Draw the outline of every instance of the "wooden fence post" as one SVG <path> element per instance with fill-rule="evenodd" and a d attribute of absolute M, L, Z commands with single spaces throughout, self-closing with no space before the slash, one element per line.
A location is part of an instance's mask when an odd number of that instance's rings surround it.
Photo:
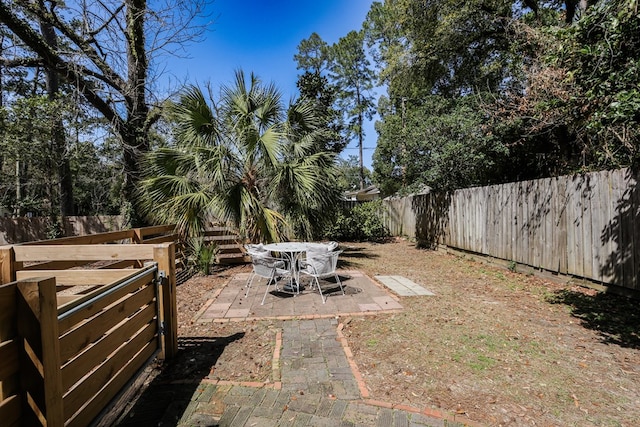
<path fill-rule="evenodd" d="M 169 359 L 176 355 L 177 349 L 177 310 L 176 287 L 175 260 L 175 243 L 167 243 L 154 246 L 154 259 L 158 264 L 158 271 L 163 273 L 167 276 L 162 285 L 161 296 L 162 318 L 164 326 L 164 334 L 161 354 L 161 358 Z"/>
<path fill-rule="evenodd" d="M 17 312 L 16 305 L 16 287 L 14 282 L 0 287 L 0 343 L 7 341 L 16 340 L 16 316 Z M 10 378 L 6 378 L 0 382 L 0 402 L 19 393 L 19 386 L 16 375 Z M 7 364 L 7 360 L 1 360 L 0 364 Z"/>
<path fill-rule="evenodd" d="M 4 246 L 0 248 L 0 284 L 6 284 L 15 281 L 15 253 L 12 246 Z"/>
<path fill-rule="evenodd" d="M 18 334 L 23 340 L 23 349 L 21 357 L 21 386 L 26 396 L 27 405 L 40 420 L 42 424 L 48 427 L 64 427 L 63 393 L 60 355 L 59 332 L 57 313 L 56 286 L 55 278 L 24 280 L 18 283 Z"/>
<path fill-rule="evenodd" d="M 136 228 L 131 230 L 134 232 L 131 240 L 131 243 L 136 244 L 142 244 L 144 239 L 141 228 Z"/>

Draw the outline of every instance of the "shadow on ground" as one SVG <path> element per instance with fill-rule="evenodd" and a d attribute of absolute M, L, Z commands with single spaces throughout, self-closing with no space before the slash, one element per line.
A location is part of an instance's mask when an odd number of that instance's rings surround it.
<path fill-rule="evenodd" d="M 599 293 L 592 295 L 570 290 L 561 290 L 549 298 L 549 302 L 569 306 L 573 316 L 581 320 L 582 325 L 587 328 L 598 331 L 605 343 L 618 345 L 629 348 L 640 349 L 640 312 L 638 312 L 638 301 L 618 295 L 605 293 Z"/>
<path fill-rule="evenodd" d="M 232 342 L 243 338 L 244 333 L 238 333 L 225 337 L 194 337 L 178 338 L 179 350 L 174 358 L 157 368 L 160 372 L 155 376 L 132 406 L 126 407 L 113 425 L 118 426 L 173 426 L 177 425 L 188 406 L 202 379 L 208 376 L 226 347 Z M 217 421 L 213 417 L 208 420 L 202 419 L 198 425 L 213 427 L 218 426 Z"/>
<path fill-rule="evenodd" d="M 357 267 L 357 264 L 355 264 L 350 260 L 367 259 L 373 259 L 378 258 L 378 255 L 372 254 L 370 252 L 366 252 L 363 247 L 348 247 L 343 249 L 343 251 L 339 258 L 338 263 L 338 269 L 352 269 Z"/>

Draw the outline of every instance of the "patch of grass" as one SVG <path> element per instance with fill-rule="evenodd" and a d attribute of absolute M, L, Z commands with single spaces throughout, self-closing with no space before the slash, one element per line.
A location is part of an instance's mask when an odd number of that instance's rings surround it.
<path fill-rule="evenodd" d="M 482 355 L 478 355 L 474 361 L 469 362 L 469 366 L 473 371 L 478 372 L 486 370 L 491 368 L 497 363 L 495 359 Z"/>

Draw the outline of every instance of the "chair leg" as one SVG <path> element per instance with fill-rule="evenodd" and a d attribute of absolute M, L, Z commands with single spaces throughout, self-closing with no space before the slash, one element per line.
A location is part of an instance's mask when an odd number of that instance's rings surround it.
<path fill-rule="evenodd" d="M 250 290 L 250 288 L 255 277 L 255 273 L 253 272 L 252 272 L 249 277 L 245 286 L 247 289 L 246 288 L 245 298 L 247 298 Z"/>
<path fill-rule="evenodd" d="M 320 294 L 323 304 L 326 303 L 326 299 L 323 294 L 320 286 L 318 277 L 315 277 L 316 285 Z"/>
<path fill-rule="evenodd" d="M 335 278 L 342 292 L 342 295 L 345 295 L 344 289 L 342 284 L 337 273 L 334 273 Z"/>
<path fill-rule="evenodd" d="M 274 286 L 277 290 L 277 282 L 275 278 L 275 271 L 274 271 L 268 280 L 266 289 L 262 300 L 261 305 L 264 305 L 265 300 L 270 286 L 273 281 L 274 285 Z"/>

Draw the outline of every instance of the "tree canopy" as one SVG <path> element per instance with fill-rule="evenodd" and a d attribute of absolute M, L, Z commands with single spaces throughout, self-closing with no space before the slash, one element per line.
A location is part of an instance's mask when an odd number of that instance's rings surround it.
<path fill-rule="evenodd" d="M 386 85 L 387 94 L 380 99 L 378 109 L 381 119 L 376 126 L 379 136 L 374 161 L 374 178 L 386 194 L 398 191 L 412 191 L 426 186 L 447 189 L 572 173 L 577 171 L 634 165 L 638 158 L 638 57 L 638 15 L 637 0 L 594 1 L 491 1 L 477 0 L 463 3 L 448 1 L 386 0 L 372 5 L 363 27 L 378 69 L 380 82 Z"/>
<path fill-rule="evenodd" d="M 318 150 L 317 139 L 323 131 L 313 102 L 295 102 L 285 109 L 280 93 L 273 84 L 265 85 L 253 74 L 248 77 L 238 70 L 234 84 L 222 86 L 220 98 L 208 100 L 198 87 L 187 87 L 171 110 L 175 129 L 175 144 L 152 152 L 147 157 L 147 176 L 142 182 L 144 206 L 147 213 L 160 222 L 176 222 L 185 234 L 197 236 L 209 222 L 216 221 L 232 224 L 242 235 L 255 242 L 279 241 L 286 233 L 285 225 L 291 226 L 299 237 L 312 237 L 329 218 L 325 215 L 337 198 L 333 153 Z"/>
<path fill-rule="evenodd" d="M 30 1 L 0 1 L 0 22 L 12 36 L 3 39 L 1 65 L 8 68 L 37 69 L 41 67 L 48 71 L 48 85 L 55 78 L 72 87 L 103 119 L 111 128 L 121 147 L 123 206 L 133 206 L 133 217 L 138 217 L 135 213 L 135 188 L 140 175 L 140 154 L 149 151 L 151 128 L 160 117 L 159 100 L 151 96 L 156 61 L 172 49 L 198 37 L 203 28 L 193 24 L 194 18 L 200 15 L 205 1 L 148 4 L 145 0 L 110 0 L 98 2 L 60 2 L 48 0 Z"/>

